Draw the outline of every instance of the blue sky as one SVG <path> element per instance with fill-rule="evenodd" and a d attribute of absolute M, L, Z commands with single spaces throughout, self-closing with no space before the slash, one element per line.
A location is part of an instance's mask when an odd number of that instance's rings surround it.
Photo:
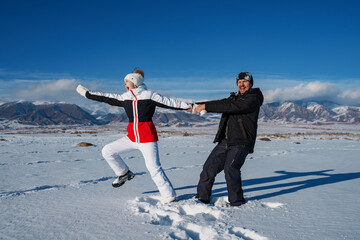
<path fill-rule="evenodd" d="M 251 71 L 255 80 L 255 86 L 263 89 L 267 102 L 306 99 L 310 98 L 335 101 L 350 105 L 358 105 L 360 98 L 360 5 L 357 1 L 256 1 L 155 1 L 135 1 L 65 0 L 59 1 L 37 0 L 0 0 L 0 101 L 18 100 L 83 102 L 73 89 L 80 83 L 93 90 L 117 92 L 123 92 L 123 77 L 137 66 L 145 70 L 145 83 L 151 88 L 169 96 L 194 100 L 223 98 L 236 89 L 235 82 L 236 75 L 242 71 Z"/>

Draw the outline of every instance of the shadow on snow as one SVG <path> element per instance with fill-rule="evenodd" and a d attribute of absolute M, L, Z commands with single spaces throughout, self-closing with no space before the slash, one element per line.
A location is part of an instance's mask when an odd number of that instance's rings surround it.
<path fill-rule="evenodd" d="M 247 198 L 247 200 L 259 200 L 273 197 L 277 196 L 291 193 L 310 188 L 346 181 L 352 180 L 360 178 L 360 172 L 332 174 L 328 173 L 334 170 L 321 170 L 323 171 L 301 172 L 276 171 L 274 172 L 280 175 L 269 177 L 243 180 L 243 187 L 245 193 L 258 191 L 275 189 L 282 188 L 287 188 L 260 195 Z M 221 188 L 213 189 L 212 196 L 218 197 L 227 196 L 227 187 L 223 187 Z M 197 185 L 190 185 L 182 187 L 176 188 L 174 190 L 196 189 Z M 186 194 L 178 197 L 179 200 L 192 198 L 195 194 L 193 194 Z M 311 177 L 314 176 L 318 176 L 318 178 L 307 179 L 305 180 L 296 181 L 295 178 L 304 177 Z M 224 185 L 226 186 L 226 182 L 218 182 L 213 185 Z M 155 193 L 159 191 L 150 191 L 148 192 L 142 192 L 145 194 Z M 275 183 L 279 181 L 291 180 L 284 183 Z M 267 184 L 263 186 L 260 184 Z M 259 186 L 253 186 L 255 185 L 261 185 Z M 270 185 L 269 183 L 274 183 Z"/>

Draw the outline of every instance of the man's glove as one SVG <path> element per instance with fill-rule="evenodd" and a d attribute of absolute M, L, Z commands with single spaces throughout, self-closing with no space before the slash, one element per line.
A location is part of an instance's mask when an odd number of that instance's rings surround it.
<path fill-rule="evenodd" d="M 90 91 L 89 90 L 81 85 L 78 85 L 76 89 L 77 92 L 81 95 L 86 98 L 86 92 Z"/>

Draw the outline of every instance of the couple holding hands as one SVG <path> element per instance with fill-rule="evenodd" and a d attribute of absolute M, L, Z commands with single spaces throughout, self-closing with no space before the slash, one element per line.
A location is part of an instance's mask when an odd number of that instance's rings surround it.
<path fill-rule="evenodd" d="M 113 187 L 118 187 L 135 177 L 119 154 L 139 149 L 143 156 L 148 170 L 159 191 L 164 204 L 176 201 L 176 194 L 172 185 L 161 166 L 157 144 L 158 138 L 156 129 L 152 119 L 156 107 L 160 107 L 197 113 L 202 115 L 207 112 L 222 113 L 217 133 L 214 140 L 217 144 L 210 154 L 203 167 L 197 189 L 196 199 L 206 204 L 210 203 L 211 191 L 216 175 L 224 170 L 230 206 L 239 206 L 245 203 L 242 187 L 240 170 L 248 154 L 253 152 L 257 130 L 257 121 L 260 107 L 263 102 L 263 96 L 259 88 L 253 88 L 253 76 L 247 72 L 241 72 L 236 79 L 237 91 L 225 99 L 192 104 L 166 97 L 148 89 L 144 83 L 144 73 L 140 68 L 125 76 L 124 84 L 127 91 L 122 94 L 95 92 L 91 91 L 80 85 L 76 89 L 79 94 L 89 99 L 106 103 L 114 106 L 123 107 L 129 119 L 126 136 L 106 145 L 102 150 L 102 155 L 115 173 L 117 177 L 113 183 Z"/>

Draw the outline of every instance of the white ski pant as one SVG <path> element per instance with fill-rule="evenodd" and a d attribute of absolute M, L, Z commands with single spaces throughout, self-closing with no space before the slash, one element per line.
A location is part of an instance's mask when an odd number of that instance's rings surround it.
<path fill-rule="evenodd" d="M 135 150 L 139 150 L 142 154 L 144 158 L 146 166 L 150 174 L 152 179 L 156 185 L 163 199 L 171 198 L 176 196 L 175 192 L 171 183 L 167 177 L 161 166 L 159 158 L 158 147 L 157 142 L 141 143 L 132 142 L 128 137 L 124 137 L 104 146 L 102 150 L 102 154 L 105 159 L 114 172 L 118 176 L 124 175 L 129 169 L 125 162 L 124 162 L 119 154 L 129 152 Z"/>

